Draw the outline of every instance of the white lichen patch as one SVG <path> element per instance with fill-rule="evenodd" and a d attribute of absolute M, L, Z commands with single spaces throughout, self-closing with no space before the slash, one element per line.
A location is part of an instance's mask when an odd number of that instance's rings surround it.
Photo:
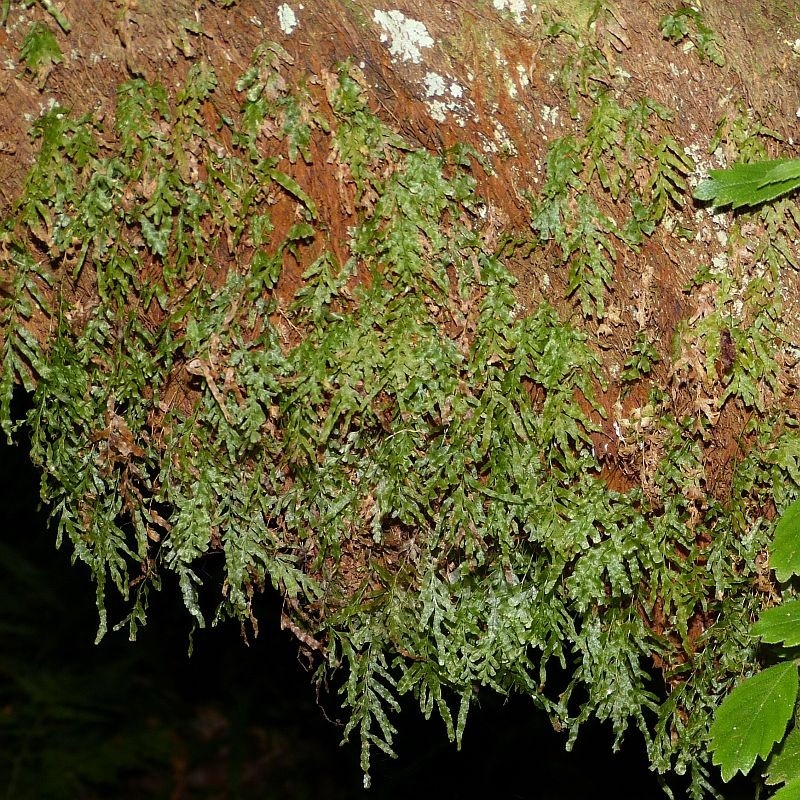
<path fill-rule="evenodd" d="M 423 78 L 426 105 L 432 119 L 438 122 L 445 122 L 448 114 L 452 116 L 460 127 L 464 127 L 466 121 L 463 115 L 466 110 L 459 101 L 463 100 L 464 92 L 463 87 L 455 81 L 436 72 L 428 71 Z"/>
<path fill-rule="evenodd" d="M 281 30 L 287 36 L 291 35 L 298 25 L 296 13 L 288 4 L 283 3 L 277 8 L 278 23 Z"/>
<path fill-rule="evenodd" d="M 444 123 L 449 115 L 462 129 L 466 124 L 466 119 L 464 115 L 465 109 L 453 102 L 439 99 L 432 99 L 425 102 L 431 118 L 437 122 Z"/>
<path fill-rule="evenodd" d="M 510 14 L 517 24 L 522 24 L 528 11 L 526 0 L 493 0 L 493 6 L 498 11 L 504 11 Z M 536 7 L 534 4 L 530 10 L 535 11 Z"/>
<path fill-rule="evenodd" d="M 555 126 L 558 122 L 559 111 L 557 107 L 551 107 L 544 103 L 541 107 L 541 112 L 543 120 L 550 125 Z"/>
<path fill-rule="evenodd" d="M 495 62 L 503 76 L 505 87 L 510 98 L 514 100 L 518 99 L 518 95 L 517 86 L 512 76 L 507 60 L 499 48 L 495 48 L 493 52 Z"/>
<path fill-rule="evenodd" d="M 430 115 L 433 120 L 440 123 L 444 123 L 447 118 L 447 105 L 440 100 L 436 99 L 425 102 Z"/>
<path fill-rule="evenodd" d="M 494 120 L 494 140 L 496 144 L 495 152 L 504 157 L 510 157 L 515 156 L 519 153 L 513 141 L 504 127 L 499 121 Z"/>
<path fill-rule="evenodd" d="M 717 147 L 710 157 L 706 155 L 706 149 L 697 142 L 691 142 L 684 147 L 687 155 L 695 165 L 694 169 L 687 177 L 688 185 L 694 190 L 700 182 L 708 177 L 711 169 L 726 167 L 726 158 L 722 147 Z M 713 208 L 701 209 L 700 217 L 712 214 Z"/>
<path fill-rule="evenodd" d="M 727 274 L 729 258 L 726 252 L 712 256 L 712 266 L 710 270 L 711 274 Z"/>
<path fill-rule="evenodd" d="M 423 81 L 424 83 L 426 96 L 433 97 L 444 95 L 446 90 L 446 85 L 444 77 L 438 73 L 429 71 L 424 77 Z"/>
<path fill-rule="evenodd" d="M 401 12 L 397 10 L 382 11 L 376 9 L 373 14 L 373 20 L 382 30 L 380 37 L 381 42 L 389 42 L 389 49 L 390 55 L 403 61 L 410 61 L 414 63 L 420 63 L 422 57 L 421 48 L 433 47 L 434 41 L 423 23 L 417 20 L 407 17 Z"/>

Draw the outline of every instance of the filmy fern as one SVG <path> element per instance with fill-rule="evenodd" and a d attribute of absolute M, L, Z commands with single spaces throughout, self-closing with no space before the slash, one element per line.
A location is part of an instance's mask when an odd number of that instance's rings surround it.
<path fill-rule="evenodd" d="M 711 701 L 753 653 L 743 620 L 759 602 L 750 584 L 765 531 L 744 535 L 759 488 L 739 476 L 741 506 L 733 518 L 720 505 L 702 510 L 697 499 L 707 478 L 695 422 L 664 415 L 657 490 L 610 491 L 595 449 L 604 413 L 596 398 L 605 381 L 601 359 L 587 338 L 546 301 L 522 313 L 510 273 L 481 237 L 475 161 L 465 148 L 437 154 L 414 147 L 370 110 L 366 81 L 347 63 L 317 84 L 288 77 L 291 61 L 278 45 L 263 45 L 241 79 L 242 109 L 210 132 L 201 112 L 218 89 L 211 67 L 194 65 L 179 95 L 137 78 L 119 88 L 112 149 L 100 149 L 100 122 L 53 108 L 35 126 L 40 153 L 2 237 L 15 282 L 3 303 L 4 399 L 16 379 L 33 388 L 32 450 L 59 533 L 95 576 L 101 636 L 107 628 L 106 594 L 120 594 L 129 614 L 119 624 L 135 636 L 164 573 L 173 573 L 194 626 L 208 623 L 208 555 L 218 557 L 222 578 L 210 617 L 255 628 L 251 599 L 269 583 L 284 594 L 292 628 L 327 670 L 344 670 L 342 700 L 350 715 L 344 734 L 358 739 L 367 783 L 373 748 L 392 754 L 400 696 L 411 693 L 425 715 L 439 714 L 450 738 L 459 743 L 477 690 L 525 693 L 573 738 L 592 715 L 609 721 L 619 743 L 631 724 L 641 732 L 659 772 L 701 759 Z M 591 100 L 602 103 L 588 136 L 564 135 L 549 147 L 546 183 L 530 205 L 536 243 L 552 242 L 583 315 L 601 318 L 622 247 L 639 247 L 679 196 L 689 160 L 655 128 L 664 115 L 653 103 L 624 106 L 593 88 Z M 298 160 L 324 163 L 340 180 L 350 230 L 332 247 L 324 221 L 329 210 L 288 169 Z M 717 620 L 723 659 L 692 638 L 698 609 Z M 760 355 L 730 395 L 745 400 L 773 378 Z M 67 307 L 48 286 L 79 280 L 94 288 L 91 305 Z M 674 694 L 661 697 L 644 665 L 658 657 Z M 281 281 L 293 260 L 304 266 L 301 286 L 288 298 Z M 644 373 L 655 360 L 641 341 L 630 368 Z M 44 315 L 50 335 L 39 345 L 31 318 Z M 660 177 L 638 184 L 634 172 L 644 164 Z M 0 409 L 7 434 L 14 429 L 7 398 Z M 568 675 L 566 692 L 553 688 L 552 671 Z M 700 519 L 710 528 L 710 546 L 695 531 Z M 782 439 L 784 463 L 791 460 L 791 442 Z M 616 204 L 635 197 L 628 215 Z"/>

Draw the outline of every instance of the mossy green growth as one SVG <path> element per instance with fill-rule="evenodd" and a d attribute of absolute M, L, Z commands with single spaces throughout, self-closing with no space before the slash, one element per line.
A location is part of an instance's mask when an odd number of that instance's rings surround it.
<path fill-rule="evenodd" d="M 43 87 L 46 77 L 55 65 L 63 61 L 63 54 L 52 31 L 45 24 L 38 22 L 31 25 L 22 43 L 19 57 L 29 71 L 37 76 L 39 87 Z"/>
<path fill-rule="evenodd" d="M 687 39 L 696 49 L 698 55 L 701 60 L 708 60 L 719 66 L 725 66 L 725 58 L 721 48 L 721 43 L 719 38 L 716 34 L 706 23 L 699 4 L 695 7 L 688 4 L 682 6 L 676 10 L 661 17 L 659 25 L 662 35 L 674 43 L 679 43 Z"/>
<path fill-rule="evenodd" d="M 245 96 L 239 115 L 209 132 L 201 109 L 217 92 L 214 71 L 197 64 L 178 96 L 138 79 L 120 86 L 111 155 L 100 149 L 97 122 L 53 108 L 33 128 L 42 145 L 20 201 L 2 227 L 3 266 L 14 278 L 0 302 L 4 353 L 0 423 L 13 436 L 10 397 L 16 380 L 35 392 L 27 423 L 55 525 L 96 580 L 101 636 L 107 631 L 106 596 L 115 591 L 127 601 L 130 637 L 146 620 L 149 593 L 172 573 L 197 627 L 227 617 L 255 626 L 252 598 L 269 583 L 289 598 L 286 623 L 320 659 L 320 674 L 343 669 L 342 699 L 350 714 L 344 736 L 358 735 L 367 783 L 372 749 L 391 753 L 400 695 L 412 692 L 427 717 L 436 709 L 451 739 L 459 741 L 478 689 L 525 693 L 573 738 L 590 716 L 612 723 L 618 746 L 631 722 L 645 739 L 656 771 L 693 769 L 695 797 L 708 787 L 704 743 L 716 699 L 754 658 L 746 622 L 759 605 L 757 557 L 769 532 L 754 520 L 766 483 L 797 466 L 768 459 L 795 451 L 795 431 L 764 438 L 760 454 L 743 465 L 734 502 L 700 509 L 706 475 L 701 455 L 702 423 L 665 416 L 657 486 L 620 492 L 607 488 L 591 439 L 603 413 L 593 398 L 605 375 L 587 336 L 564 321 L 550 303 L 521 314 L 508 270 L 482 241 L 474 159 L 464 146 L 438 155 L 414 148 L 371 112 L 359 72 L 346 64 L 327 79 L 328 118 L 303 84 L 280 79 L 291 60 L 276 44 L 259 48 L 239 85 Z M 538 235 L 577 236 L 564 226 L 564 187 L 577 191 L 596 252 L 612 254 L 609 235 L 634 248 L 663 215 L 655 192 L 624 229 L 600 217 L 571 162 L 578 142 L 562 138 L 552 146 L 549 184 L 533 204 Z M 297 158 L 335 168 L 354 219 L 345 248 L 328 241 L 328 209 L 290 174 Z M 209 615 L 203 565 L 211 553 L 224 562 L 216 606 Z M 306 268 L 299 289 L 287 300 L 280 284 L 294 259 Z M 615 108 L 608 100 L 595 131 L 647 111 Z M 586 289 L 586 309 L 602 313 L 603 273 Z M 664 666 L 672 693 L 664 698 L 650 670 L 654 659 Z M 553 690 L 547 675 L 555 663 L 570 676 L 565 690 Z M 714 620 L 700 642 L 691 634 L 697 614 Z M 625 183 L 613 166 L 598 178 L 617 192 Z M 644 373 L 653 359 L 644 344 L 634 368 Z M 695 535 L 701 516 L 709 536 Z"/>

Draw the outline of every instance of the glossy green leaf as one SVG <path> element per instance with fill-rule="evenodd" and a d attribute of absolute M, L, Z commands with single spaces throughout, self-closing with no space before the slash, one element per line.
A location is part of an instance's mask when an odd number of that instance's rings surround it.
<path fill-rule="evenodd" d="M 710 171 L 710 177 L 699 184 L 694 193 L 695 199 L 712 203 L 716 206 L 730 206 L 735 210 L 739 208 L 756 206 L 776 199 L 800 187 L 800 159 L 777 159 L 749 164 L 738 164 L 728 169 Z"/>
<path fill-rule="evenodd" d="M 772 796 L 771 800 L 800 800 L 800 777 L 788 783 L 780 789 Z"/>
<path fill-rule="evenodd" d="M 719 708 L 709 732 L 713 763 L 721 768 L 722 777 L 727 783 L 737 772 L 748 773 L 753 766 L 757 757 L 766 758 L 777 741 L 782 738 L 793 711 L 798 689 L 798 668 L 791 662 L 785 662 L 771 667 L 744 681 L 727 697 Z"/>
<path fill-rule="evenodd" d="M 766 643 L 782 643 L 789 647 L 800 644 L 800 600 L 795 599 L 770 609 L 763 611 L 751 630 L 753 634 L 762 638 Z"/>
<path fill-rule="evenodd" d="M 781 183 L 784 181 L 800 179 L 800 159 L 779 159 L 772 162 L 764 162 L 775 164 L 768 171 L 761 185 L 763 186 L 772 183 Z"/>
<path fill-rule="evenodd" d="M 777 579 L 782 582 L 786 581 L 793 575 L 800 574 L 800 499 L 792 503 L 781 516 L 776 526 L 775 533 L 770 555 L 770 565 L 774 569 Z"/>

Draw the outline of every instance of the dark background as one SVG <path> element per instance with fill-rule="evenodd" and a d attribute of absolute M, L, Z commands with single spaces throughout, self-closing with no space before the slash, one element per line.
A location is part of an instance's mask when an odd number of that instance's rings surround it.
<path fill-rule="evenodd" d="M 639 734 L 631 730 L 621 754 L 611 754 L 612 732 L 595 722 L 584 727 L 573 753 L 565 753 L 566 735 L 555 733 L 544 715 L 523 697 L 505 699 L 485 690 L 468 719 L 461 753 L 448 741 L 440 719 L 424 720 L 411 698 L 398 719 L 397 761 L 373 753 L 373 789 L 363 790 L 357 741 L 340 748 L 343 718 L 333 686 L 318 698 L 311 677 L 298 659 L 295 642 L 279 628 L 280 598 L 270 594 L 259 601 L 260 636 L 246 647 L 235 622 L 193 632 L 193 656 L 187 654 L 192 621 L 182 605 L 177 587 L 168 584 L 154 597 L 147 625 L 132 644 L 125 631 L 109 632 L 99 646 L 93 644 L 97 623 L 93 585 L 84 564 L 70 565 L 69 545 L 55 550 L 55 536 L 38 501 L 38 475 L 28 459 L 25 443 L 9 447 L 3 439 L 0 449 L 0 735 L 0 798 L 166 798 L 170 799 L 371 798 L 431 797 L 560 798 L 613 795 L 641 798 L 664 798 L 655 775 L 650 772 Z M 736 795 L 753 796 L 748 781 L 739 781 Z M 670 782 L 680 799 L 685 782 L 677 778 Z M 120 617 L 110 610 L 110 627 Z"/>

